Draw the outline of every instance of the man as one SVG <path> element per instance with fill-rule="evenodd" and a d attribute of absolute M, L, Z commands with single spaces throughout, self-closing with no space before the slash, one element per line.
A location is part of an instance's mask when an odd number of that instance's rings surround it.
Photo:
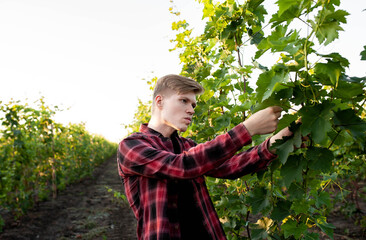
<path fill-rule="evenodd" d="M 205 182 L 204 176 L 232 179 L 266 168 L 276 156 L 269 148 L 275 140 L 292 134 L 287 128 L 281 131 L 261 144 L 242 153 L 236 154 L 242 147 L 251 143 L 252 137 L 257 134 L 267 134 L 275 131 L 282 111 L 281 107 L 272 107 L 259 111 L 226 133 L 217 137 L 213 140 L 202 144 L 197 144 L 191 140 L 179 136 L 177 132 L 185 132 L 191 122 L 196 104 L 196 95 L 204 91 L 203 87 L 194 80 L 177 75 L 168 75 L 159 79 L 154 90 L 151 119 L 148 124 L 141 125 L 140 132 L 135 133 L 121 141 L 118 151 L 118 169 L 124 185 L 127 198 L 137 220 L 137 235 L 139 239 L 226 239 L 218 217 L 210 198 Z"/>

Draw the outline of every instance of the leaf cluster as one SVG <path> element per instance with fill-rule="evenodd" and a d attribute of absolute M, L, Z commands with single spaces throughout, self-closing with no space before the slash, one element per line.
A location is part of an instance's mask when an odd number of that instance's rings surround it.
<path fill-rule="evenodd" d="M 84 124 L 71 124 L 65 126 L 54 121 L 54 114 L 60 109 L 48 107 L 42 97 L 34 108 L 27 103 L 23 104 L 19 101 L 12 101 L 8 103 L 0 103 L 0 176 L 0 207 L 9 210 L 17 217 L 22 215 L 37 202 L 47 198 L 52 194 L 55 198 L 58 191 L 63 190 L 66 185 L 90 174 L 93 168 L 115 152 L 116 144 L 108 141 L 102 137 L 90 134 L 85 128 Z"/>
<path fill-rule="evenodd" d="M 206 91 L 198 98 L 199 102 L 193 123 L 183 135 L 188 136 L 199 142 L 205 142 L 226 131 L 248 118 L 254 112 L 269 106 L 278 105 L 284 109 L 284 114 L 279 123 L 278 131 L 289 125 L 294 135 L 274 143 L 278 157 L 267 170 L 235 180 L 209 179 L 208 186 L 214 203 L 229 239 L 289 239 L 319 239 L 320 235 L 311 230 L 317 228 L 332 238 L 334 227 L 326 221 L 333 204 L 333 197 L 328 187 L 337 186 L 350 175 L 358 176 L 357 179 L 364 178 L 356 170 L 363 162 L 365 151 L 366 130 L 365 111 L 365 89 L 366 77 L 346 76 L 346 70 L 349 66 L 349 61 L 338 53 L 321 53 L 321 46 L 329 45 L 338 38 L 349 13 L 339 8 L 341 0 L 278 0 L 273 6 L 262 0 L 256 0 L 240 2 L 232 0 L 221 1 L 199 0 L 203 7 L 202 18 L 207 22 L 203 33 L 197 36 L 192 36 L 192 29 L 184 19 L 172 24 L 172 29 L 178 33 L 172 41 L 176 46 L 171 50 L 178 51 L 182 65 L 181 74 L 195 79 L 203 85 Z M 271 57 L 275 59 L 270 66 L 265 66 L 261 61 Z M 259 143 L 269 136 L 255 136 L 252 142 Z M 272 16 L 268 16 L 266 8 L 278 9 Z M 366 59 L 366 47 L 360 54 L 362 61 Z M 246 56 L 253 46 L 256 50 L 252 56 Z"/>

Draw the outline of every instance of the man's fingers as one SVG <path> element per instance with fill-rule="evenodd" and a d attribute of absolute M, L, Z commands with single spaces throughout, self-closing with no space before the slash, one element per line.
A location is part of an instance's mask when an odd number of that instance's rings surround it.
<path fill-rule="evenodd" d="M 277 112 L 281 113 L 283 110 L 281 107 L 277 106 L 273 106 L 270 108 L 272 108 L 274 113 L 279 113 Z"/>
<path fill-rule="evenodd" d="M 281 113 L 283 109 L 281 107 L 277 106 L 275 106 L 271 107 L 271 108 L 274 114 L 277 119 L 281 117 Z"/>

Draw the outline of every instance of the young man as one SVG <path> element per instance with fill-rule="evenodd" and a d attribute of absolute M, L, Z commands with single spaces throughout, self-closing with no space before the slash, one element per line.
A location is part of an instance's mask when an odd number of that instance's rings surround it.
<path fill-rule="evenodd" d="M 236 154 L 242 147 L 251 143 L 252 136 L 258 134 L 267 134 L 275 131 L 282 111 L 281 107 L 272 107 L 259 111 L 226 133 L 217 137 L 213 140 L 202 144 L 197 144 L 191 140 L 179 136 L 177 132 L 185 132 L 191 122 L 196 104 L 196 95 L 204 91 L 203 87 L 194 80 L 177 75 L 168 75 L 159 79 L 154 90 L 151 119 L 148 124 L 141 125 L 140 132 L 135 133 L 121 141 L 118 151 L 118 170 L 122 179 L 128 201 L 137 219 L 137 235 L 139 239 L 226 239 L 218 217 L 210 198 L 205 182 L 204 176 L 210 176 L 220 178 L 234 179 L 265 168 L 276 156 L 269 148 L 275 140 L 292 134 L 287 128 L 281 131 L 261 144 L 242 153 Z"/>

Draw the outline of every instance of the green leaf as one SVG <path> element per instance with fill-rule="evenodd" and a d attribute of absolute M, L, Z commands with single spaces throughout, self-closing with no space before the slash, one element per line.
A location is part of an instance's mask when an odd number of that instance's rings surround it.
<path fill-rule="evenodd" d="M 366 122 L 356 115 L 355 111 L 351 109 L 347 109 L 343 110 L 339 110 L 334 113 L 334 117 L 333 120 L 335 125 L 349 132 L 354 139 L 359 142 L 360 146 L 364 148 L 366 136 Z"/>
<path fill-rule="evenodd" d="M 349 67 L 349 63 L 348 59 L 345 58 L 338 53 L 332 52 L 334 53 L 328 54 L 316 54 L 319 56 L 333 60 L 335 62 L 340 62 L 340 64 L 344 67 Z"/>
<path fill-rule="evenodd" d="M 267 229 L 263 229 L 259 228 L 260 229 L 253 228 L 255 229 L 251 229 L 251 239 L 256 240 L 268 239 L 267 238 L 268 234 L 266 230 Z"/>
<path fill-rule="evenodd" d="M 338 10 L 334 12 L 330 10 L 326 9 L 323 10 L 325 11 L 319 11 L 319 13 L 317 17 L 316 18 L 316 23 L 312 21 L 309 21 L 314 29 L 316 30 L 316 37 L 321 45 L 324 41 L 324 45 L 327 45 L 339 37 L 338 31 L 343 31 L 343 29 L 340 25 L 340 23 L 346 23 L 346 16 L 350 14 L 343 10 Z"/>
<path fill-rule="evenodd" d="M 364 93 L 363 89 L 363 85 L 359 83 L 347 82 L 345 81 L 343 77 L 341 77 L 338 86 L 335 90 L 334 88 L 334 97 L 340 98 L 346 100 L 354 99 L 357 97 L 363 97 L 363 93 Z"/>
<path fill-rule="evenodd" d="M 271 33 L 271 35 L 266 38 L 263 39 L 257 46 L 259 50 L 263 51 L 256 54 L 256 58 L 260 57 L 263 53 L 269 49 L 273 52 L 278 52 L 285 51 L 293 55 L 299 50 L 300 46 L 296 45 L 299 35 L 297 31 L 295 30 L 288 33 L 287 32 L 287 26 L 278 25 Z"/>
<path fill-rule="evenodd" d="M 294 150 L 294 146 L 292 138 L 285 138 L 281 140 L 276 140 L 276 141 L 271 147 L 271 149 L 275 148 L 276 149 L 276 153 L 278 156 L 282 164 L 286 163 L 288 157 L 290 153 Z"/>
<path fill-rule="evenodd" d="M 292 203 L 291 207 L 291 211 L 292 209 L 296 214 L 300 214 L 303 213 L 307 214 L 310 208 L 310 202 L 303 198 L 299 198 L 301 199 L 297 199 Z"/>
<path fill-rule="evenodd" d="M 316 74 L 321 75 L 318 77 L 322 80 L 323 76 L 329 79 L 333 85 L 333 86 L 337 87 L 338 86 L 338 82 L 341 75 L 344 70 L 345 69 L 341 66 L 340 62 L 335 62 L 331 60 L 329 60 L 329 58 L 327 63 L 317 63 L 315 66 L 314 70 Z M 321 82 L 325 83 L 324 81 Z"/>
<path fill-rule="evenodd" d="M 288 190 L 289 196 L 290 194 L 289 199 L 293 200 L 296 199 L 302 199 L 305 193 L 305 192 L 302 188 L 300 184 L 296 182 L 293 182 L 290 186 L 290 188 Z"/>
<path fill-rule="evenodd" d="M 354 110 L 350 109 L 347 109 L 343 110 L 339 110 L 334 113 L 334 119 L 333 117 L 334 123 L 335 125 L 347 130 L 349 130 L 352 136 L 357 139 L 361 139 L 365 137 L 366 131 L 366 122 L 362 120 L 359 116 L 357 116 Z"/>
<path fill-rule="evenodd" d="M 205 5 L 204 3 L 203 16 L 202 18 L 204 19 L 204 18 L 213 16 L 215 12 L 214 9 L 214 5 L 213 7 L 212 1 L 204 1 Z"/>
<path fill-rule="evenodd" d="M 342 75 L 340 79 L 347 82 L 354 83 L 362 83 L 366 82 L 366 77 L 350 77 L 346 75 Z"/>
<path fill-rule="evenodd" d="M 288 126 L 290 126 L 291 123 L 297 120 L 298 117 L 297 114 L 285 114 L 287 115 L 283 115 L 278 124 L 277 128 L 276 133 L 278 132 L 284 128 Z"/>
<path fill-rule="evenodd" d="M 307 227 L 305 223 L 299 223 L 299 224 L 295 221 L 291 219 L 285 222 L 287 223 L 282 224 L 281 228 L 284 230 L 284 235 L 286 239 L 290 237 L 290 236 L 294 236 L 296 238 L 294 239 L 299 239 L 304 233 L 307 229 Z"/>
<path fill-rule="evenodd" d="M 268 207 L 270 204 L 268 197 L 268 192 L 265 188 L 261 187 L 257 187 L 247 196 L 248 203 L 252 208 L 252 214 L 254 214 L 254 215 L 258 213 L 262 210 Z"/>
<path fill-rule="evenodd" d="M 333 114 L 332 109 L 335 105 L 333 103 L 325 102 L 324 103 L 311 106 L 306 106 L 299 110 L 298 112 L 302 119 L 302 123 L 301 127 L 303 136 L 310 134 L 312 138 L 315 143 L 321 143 L 325 141 L 327 137 L 327 133 L 333 128 L 330 121 Z"/>
<path fill-rule="evenodd" d="M 332 239 L 334 239 L 333 236 L 333 229 L 335 229 L 334 225 L 330 224 L 326 222 L 326 218 L 324 216 L 320 216 L 316 219 L 315 223 L 318 227 Z"/>
<path fill-rule="evenodd" d="M 309 161 L 309 168 L 315 170 L 319 170 L 323 172 L 325 172 L 329 171 L 332 165 L 332 161 L 334 158 L 333 152 L 326 148 L 312 147 L 306 151 L 306 157 Z"/>
<path fill-rule="evenodd" d="M 291 202 L 289 201 L 284 200 L 280 199 L 276 204 L 276 205 L 273 210 L 271 215 L 271 219 L 272 219 L 279 222 L 286 218 L 286 217 L 290 215 L 290 211 L 289 210 L 291 206 Z"/>
<path fill-rule="evenodd" d="M 291 155 L 286 162 L 282 167 L 280 173 L 283 178 L 285 186 L 289 187 L 292 182 L 295 181 L 301 182 L 302 180 L 303 160 L 301 156 L 297 155 Z"/>
<path fill-rule="evenodd" d="M 215 122 L 214 127 L 216 131 L 218 131 L 226 128 L 230 126 L 231 120 L 231 116 L 228 115 L 230 114 L 225 114 L 223 115 L 222 115 L 215 119 Z"/>
<path fill-rule="evenodd" d="M 364 50 L 360 53 L 361 56 L 361 60 L 366 60 L 366 46 L 364 46 Z"/>
<path fill-rule="evenodd" d="M 283 9 L 283 11 L 281 11 L 281 15 L 278 14 L 278 12 L 272 15 L 272 18 L 270 19 L 270 23 L 273 23 L 272 26 L 273 27 L 278 25 L 285 21 L 286 21 L 288 25 L 292 20 L 300 15 L 301 11 L 300 5 L 301 7 L 302 5 L 297 3 L 300 2 L 297 0 L 292 1 L 296 3 L 296 5 L 292 5 L 288 8 L 283 4 L 281 2 L 281 9 Z"/>
<path fill-rule="evenodd" d="M 304 240 L 319 240 L 320 238 L 319 239 L 319 234 L 317 233 L 312 233 L 306 232 L 304 236 Z"/>
<path fill-rule="evenodd" d="M 319 208 L 324 205 L 324 206 L 329 207 L 330 205 L 330 194 L 327 192 L 324 191 L 320 192 L 317 196 L 316 194 L 315 201 L 315 205 L 318 209 Z"/>
<path fill-rule="evenodd" d="M 274 144 L 272 144 L 271 149 L 276 149 L 276 153 L 278 156 L 282 164 L 285 164 L 290 153 L 294 150 L 294 146 L 300 147 L 301 141 L 301 139 L 300 124 L 296 124 L 294 121 L 290 126 L 290 131 L 294 133 L 292 136 L 285 137 L 279 140 L 276 140 Z"/>
<path fill-rule="evenodd" d="M 288 87 L 282 85 L 282 83 L 287 82 L 288 78 L 287 67 L 281 64 L 278 64 L 273 67 L 270 71 L 265 72 L 260 75 L 257 81 L 257 98 L 260 102 L 265 100 L 270 97 L 273 92 L 277 92 Z"/>
<path fill-rule="evenodd" d="M 275 3 L 277 3 L 279 7 L 278 15 L 280 18 L 282 14 L 293 6 L 297 6 L 302 2 L 298 0 L 279 0 Z"/>

